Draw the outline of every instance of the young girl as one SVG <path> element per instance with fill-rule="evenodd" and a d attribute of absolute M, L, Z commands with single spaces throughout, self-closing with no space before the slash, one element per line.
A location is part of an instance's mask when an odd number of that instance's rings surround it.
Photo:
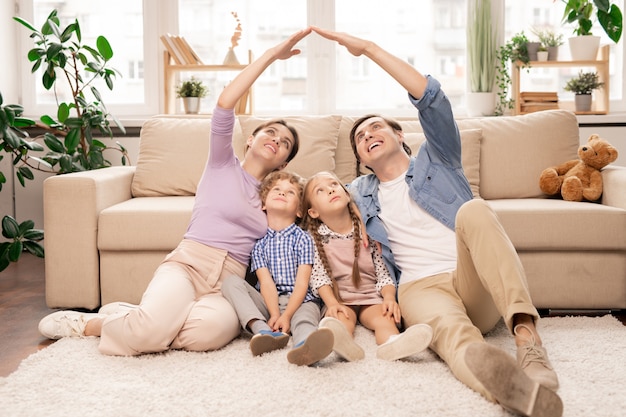
<path fill-rule="evenodd" d="M 430 344 L 432 333 L 430 326 L 422 324 L 412 326 L 400 334 L 398 329 L 401 319 L 400 309 L 396 300 L 396 287 L 376 246 L 372 241 L 365 247 L 362 242 L 361 222 L 349 193 L 336 176 L 329 172 L 320 172 L 309 179 L 305 187 L 302 206 L 305 217 L 305 226 L 312 235 L 315 245 L 315 258 L 310 284 L 314 294 L 319 294 L 325 304 L 325 316 L 319 326 L 330 328 L 334 335 L 334 351 L 341 357 L 349 361 L 359 360 L 364 357 L 363 349 L 352 339 L 357 320 L 365 327 L 374 331 L 378 347 L 377 358 L 395 360 L 421 352 Z"/>
<path fill-rule="evenodd" d="M 235 156 L 232 144 L 235 105 L 263 71 L 276 60 L 289 58 L 301 52 L 294 46 L 312 31 L 308 28 L 293 35 L 281 43 L 269 49 L 237 75 L 233 81 L 222 90 L 212 117 L 209 159 L 197 190 L 191 221 L 181 243 L 165 259 L 157 269 L 137 308 L 127 308 L 110 315 L 69 311 L 60 311 L 47 316 L 39 323 L 39 330 L 45 336 L 51 338 L 91 336 L 101 336 L 99 350 L 104 354 L 125 356 L 164 351 L 170 348 L 197 351 L 220 349 L 240 334 L 238 315 L 220 292 L 223 277 L 231 275 L 243 277 L 255 242 L 266 233 L 268 225 L 259 196 L 259 183 L 270 172 L 284 168 L 297 152 L 298 138 L 295 130 L 280 121 L 272 121 L 258 128 L 247 140 L 248 149 L 242 162 Z"/>

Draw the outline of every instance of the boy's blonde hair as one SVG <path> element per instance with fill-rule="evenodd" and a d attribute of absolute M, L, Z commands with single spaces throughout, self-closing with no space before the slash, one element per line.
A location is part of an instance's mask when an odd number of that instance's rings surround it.
<path fill-rule="evenodd" d="M 271 189 L 278 181 L 283 180 L 288 180 L 290 183 L 295 185 L 298 190 L 301 199 L 303 193 L 305 181 L 300 175 L 296 173 L 283 170 L 272 172 L 265 177 L 261 183 L 260 188 L 260 198 L 264 204 L 268 194 Z"/>
<path fill-rule="evenodd" d="M 288 180 L 290 183 L 295 185 L 298 191 L 300 200 L 300 208 L 304 189 L 305 181 L 303 177 L 296 173 L 282 170 L 272 172 L 265 177 L 261 183 L 259 192 L 262 203 L 265 204 L 267 196 L 276 183 L 281 180 Z M 302 218 L 298 217 L 296 223 L 300 223 L 301 219 Z"/>

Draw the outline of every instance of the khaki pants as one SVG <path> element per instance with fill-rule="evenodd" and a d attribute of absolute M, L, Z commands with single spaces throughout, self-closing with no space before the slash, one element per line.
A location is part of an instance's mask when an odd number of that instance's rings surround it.
<path fill-rule="evenodd" d="M 484 342 L 482 334 L 492 329 L 502 316 L 510 331 L 513 327 L 513 316 L 519 313 L 528 314 L 537 320 L 539 316 L 531 301 L 523 268 L 515 250 L 492 209 L 482 199 L 474 199 L 463 205 L 456 216 L 456 234 L 458 257 L 456 271 L 429 277 L 404 284 L 399 287 L 398 296 L 403 319 L 407 327 L 419 323 L 429 324 L 433 330 L 433 339 L 430 347 L 446 362 L 455 376 L 461 381 L 490 400 L 494 400 L 468 369 L 464 360 L 465 349 L 472 342 Z"/>
<path fill-rule="evenodd" d="M 239 335 L 240 329 L 237 316 L 231 305 L 222 295 L 220 289 L 222 279 L 226 276 L 233 275 L 244 276 L 246 267 L 228 256 L 226 251 L 214 248 L 189 240 L 183 240 L 176 249 L 169 254 L 157 269 L 142 298 L 139 308 L 126 313 L 115 314 L 106 318 L 103 324 L 99 349 L 104 354 L 126 356 L 165 351 L 170 348 L 197 351 L 215 350 L 223 347 Z"/>

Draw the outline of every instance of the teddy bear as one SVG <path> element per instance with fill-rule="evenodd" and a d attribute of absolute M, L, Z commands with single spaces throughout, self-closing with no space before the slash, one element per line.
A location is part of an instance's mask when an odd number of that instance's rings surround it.
<path fill-rule="evenodd" d="M 596 134 L 592 134 L 589 138 L 587 143 L 579 147 L 578 152 L 579 160 L 572 160 L 543 170 L 540 176 L 539 183 L 541 190 L 548 195 L 555 195 L 560 194 L 565 201 L 595 201 L 599 199 L 603 191 L 602 176 L 600 170 L 617 159 L 618 155 L 617 149 Z"/>

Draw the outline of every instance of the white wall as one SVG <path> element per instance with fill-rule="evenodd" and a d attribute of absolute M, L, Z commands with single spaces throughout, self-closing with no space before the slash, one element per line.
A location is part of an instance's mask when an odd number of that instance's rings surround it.
<path fill-rule="evenodd" d="M 13 64 L 14 60 L 7 58 L 17 56 L 15 27 L 18 23 L 11 19 L 14 14 L 14 5 L 12 1 L 0 1 L 0 48 L 3 52 L 4 59 L 0 71 L 0 89 L 3 99 L 3 104 L 13 103 L 18 103 L 18 87 L 17 66 Z M 13 196 L 12 191 L 14 175 L 12 168 L 11 158 L 5 154 L 3 159 L 0 163 L 0 169 L 7 178 L 7 183 L 3 184 L 2 192 L 0 190 L 0 218 L 7 214 L 15 216 L 13 209 Z"/>

